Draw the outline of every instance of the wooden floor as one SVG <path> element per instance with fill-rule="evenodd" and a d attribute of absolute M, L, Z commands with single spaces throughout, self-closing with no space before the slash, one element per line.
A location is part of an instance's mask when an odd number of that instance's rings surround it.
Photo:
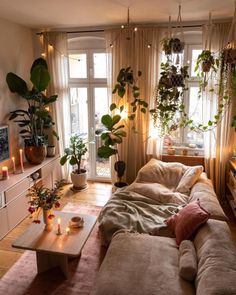
<path fill-rule="evenodd" d="M 61 200 L 61 208 L 63 208 L 68 202 L 80 204 L 78 203 L 83 202 L 81 203 L 87 202 L 91 204 L 103 206 L 107 201 L 110 197 L 112 192 L 112 185 L 105 183 L 94 183 L 90 182 L 87 189 L 83 191 L 79 192 L 74 192 L 70 190 L 71 185 L 67 185 L 64 190 L 63 194 L 63 198 Z M 28 226 L 32 223 L 32 219 L 28 217 L 24 220 L 6 236 L 0 242 L 0 278 L 7 272 L 20 257 L 24 251 L 22 250 L 11 247 L 11 245 L 16 238 L 22 234 Z"/>
<path fill-rule="evenodd" d="M 111 184 L 101 183 L 94 183 L 90 182 L 87 189 L 83 191 L 74 193 L 70 189 L 70 185 L 66 186 L 64 190 L 63 198 L 61 200 L 61 209 L 66 203 L 70 202 L 78 204 L 81 202 L 87 202 L 91 204 L 103 206 L 107 201 L 110 197 L 112 193 L 112 188 Z M 0 242 L 0 278 L 7 272 L 20 257 L 24 251 L 19 249 L 13 248 L 11 246 L 12 242 L 20 235 L 24 232 L 28 225 L 31 224 L 32 220 L 31 218 L 26 218 L 14 229 L 3 239 Z M 225 211 L 230 220 L 229 219 L 229 224 L 235 244 L 236 246 L 236 222 L 235 218 L 232 213 L 226 201 L 223 205 Z"/>

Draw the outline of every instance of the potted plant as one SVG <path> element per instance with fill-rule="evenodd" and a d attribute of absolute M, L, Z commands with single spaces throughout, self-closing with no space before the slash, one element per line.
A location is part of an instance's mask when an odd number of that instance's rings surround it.
<path fill-rule="evenodd" d="M 219 65 L 219 59 L 215 58 L 214 57 L 213 53 L 209 50 L 203 50 L 198 56 L 196 64 L 194 71 L 197 72 L 199 69 L 201 64 L 201 71 L 205 73 L 210 71 L 211 69 L 215 72 L 216 72 Z"/>
<path fill-rule="evenodd" d="M 47 64 L 45 60 L 40 57 L 33 62 L 30 72 L 30 80 L 33 86 L 29 88 L 24 80 L 15 74 L 10 72 L 6 77 L 6 81 L 11 92 L 16 93 L 26 100 L 28 108 L 26 109 L 18 109 L 10 113 L 9 121 L 10 119 L 17 123 L 21 129 L 20 134 L 24 140 L 25 144 L 25 155 L 30 164 L 40 164 L 44 159 L 46 155 L 46 150 L 47 136 L 45 133 L 45 129 L 51 128 L 55 124 L 49 112 L 48 107 L 57 100 L 57 95 L 53 95 L 49 97 L 46 96 L 45 91 L 50 81 L 50 77 Z M 53 135 L 58 138 L 57 134 L 53 130 Z"/>
<path fill-rule="evenodd" d="M 27 195 L 30 199 L 29 203 L 30 207 L 29 206 L 28 210 L 32 215 L 33 213 L 34 218 L 33 222 L 36 223 L 40 223 L 39 216 L 40 210 L 44 211 L 43 212 L 43 218 L 45 225 L 45 229 L 49 229 L 54 217 L 54 215 L 52 211 L 53 207 L 57 208 L 61 207 L 59 201 L 61 197 L 61 192 L 62 188 L 64 185 L 64 180 L 60 180 L 62 181 L 57 181 L 55 182 L 55 186 L 51 189 L 48 188 L 43 186 L 39 186 L 39 185 L 35 183 L 29 190 L 29 191 Z"/>
<path fill-rule="evenodd" d="M 178 54 L 183 52 L 184 48 L 184 42 L 181 42 L 180 39 L 176 38 L 164 38 L 161 42 L 163 50 L 167 56 L 173 53 Z"/>
<path fill-rule="evenodd" d="M 155 102 L 155 108 L 150 110 L 150 112 L 153 118 L 155 126 L 158 124 L 160 135 L 164 135 L 169 133 L 169 132 L 177 129 L 179 125 L 181 120 L 178 121 L 176 118 L 176 114 L 184 115 L 183 94 L 187 90 L 185 82 L 188 77 L 188 68 L 189 67 L 185 66 L 178 68 L 170 63 L 171 62 L 161 63 L 161 69 L 160 78 L 155 90 L 154 96 Z"/>
<path fill-rule="evenodd" d="M 148 103 L 144 100 L 140 98 L 140 88 L 136 84 L 137 82 L 134 75 L 133 71 L 130 67 L 120 69 L 117 78 L 117 82 L 115 85 L 112 93 L 117 94 L 120 99 L 118 103 L 112 103 L 110 106 L 110 112 L 116 111 L 120 114 L 109 114 L 103 115 L 101 121 L 104 127 L 104 128 L 100 130 L 96 130 L 96 134 L 101 136 L 103 143 L 98 149 L 98 156 L 101 158 L 108 158 L 115 155 L 117 159 L 114 165 L 114 168 L 117 174 L 117 181 L 114 185 L 117 187 L 122 187 L 128 184 L 122 180 L 123 175 L 124 177 L 126 165 L 125 162 L 121 160 L 118 151 L 118 145 L 122 144 L 123 140 L 127 135 L 125 128 L 124 122 L 121 116 L 125 109 L 125 105 L 126 101 L 124 101 L 125 94 L 129 91 L 132 95 L 131 101 L 128 105 L 127 119 L 133 122 L 132 130 L 136 132 L 135 121 L 137 117 L 137 112 L 146 113 L 148 107 Z M 141 71 L 138 71 L 138 78 L 142 75 Z"/>
<path fill-rule="evenodd" d="M 85 155 L 87 151 L 87 147 L 82 138 L 78 135 L 72 135 L 70 139 L 70 147 L 65 149 L 65 154 L 60 160 L 60 164 L 63 165 L 69 160 L 69 164 L 76 167 L 71 173 L 71 180 L 73 184 L 73 188 L 76 190 L 80 190 L 85 188 L 87 185 L 87 172 L 86 170 L 81 168 L 81 164 L 82 156 L 84 156 Z"/>

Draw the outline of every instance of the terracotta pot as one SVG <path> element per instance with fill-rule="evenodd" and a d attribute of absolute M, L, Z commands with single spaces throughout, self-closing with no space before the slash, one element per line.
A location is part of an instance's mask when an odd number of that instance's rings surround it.
<path fill-rule="evenodd" d="M 73 188 L 76 190 L 80 190 L 86 188 L 87 184 L 87 171 L 82 169 L 82 173 L 79 174 L 74 172 L 75 171 L 71 172 L 71 180 L 73 184 Z"/>
<path fill-rule="evenodd" d="M 43 219 L 45 226 L 45 230 L 50 230 L 52 228 L 53 218 L 49 218 L 49 215 L 53 214 L 52 209 L 43 209 Z"/>
<path fill-rule="evenodd" d="M 30 164 L 39 164 L 43 162 L 46 156 L 46 146 L 25 146 L 24 153 L 25 151 L 25 156 L 27 160 Z"/>
<path fill-rule="evenodd" d="M 211 68 L 211 63 L 206 61 L 202 62 L 202 66 L 201 64 L 202 68 L 202 71 L 205 72 L 209 72 Z"/>
<path fill-rule="evenodd" d="M 167 150 L 167 154 L 170 155 L 175 155 L 175 149 L 173 148 L 168 148 Z"/>

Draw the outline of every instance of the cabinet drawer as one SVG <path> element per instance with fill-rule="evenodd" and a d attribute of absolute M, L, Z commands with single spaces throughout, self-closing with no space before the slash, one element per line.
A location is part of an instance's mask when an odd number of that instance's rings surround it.
<path fill-rule="evenodd" d="M 7 208 L 5 207 L 0 209 L 0 239 L 4 237 L 7 233 L 9 230 L 8 222 L 7 217 Z"/>
<path fill-rule="evenodd" d="M 28 209 L 29 205 L 28 203 L 29 199 L 30 198 L 26 197 L 27 193 L 27 191 L 12 201 L 7 207 L 7 217 L 9 226 L 11 229 L 13 228 L 28 215 L 29 215 Z"/>
<path fill-rule="evenodd" d="M 27 178 L 18 183 L 10 189 L 5 192 L 5 196 L 6 204 L 8 203 L 15 198 L 20 195 L 24 192 L 29 188 L 30 184 L 29 178 Z"/>

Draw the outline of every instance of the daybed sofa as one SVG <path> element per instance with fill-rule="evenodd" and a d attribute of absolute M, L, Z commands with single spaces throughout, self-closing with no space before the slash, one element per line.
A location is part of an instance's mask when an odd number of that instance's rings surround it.
<path fill-rule="evenodd" d="M 165 163 L 153 159 L 140 170 L 135 182 L 122 191 L 116 193 L 103 210 L 99 218 L 101 232 L 106 243 L 110 243 L 106 256 L 99 271 L 92 295 L 179 295 L 189 295 L 193 294 L 204 295 L 236 295 L 236 252 L 231 237 L 229 228 L 226 222 L 227 218 L 219 204 L 210 181 L 202 171 L 201 167 L 190 168 L 179 163 Z M 205 224 L 200 226 L 189 239 L 191 251 L 187 252 L 190 258 L 187 265 L 182 266 L 186 253 L 180 251 L 182 246 L 186 241 L 182 242 L 179 248 L 173 234 L 166 225 L 164 221 L 183 208 L 188 204 L 193 204 L 197 200 L 210 214 L 210 218 Z M 183 278 L 182 269 L 188 274 L 193 269 L 195 264 L 194 276 Z"/>

